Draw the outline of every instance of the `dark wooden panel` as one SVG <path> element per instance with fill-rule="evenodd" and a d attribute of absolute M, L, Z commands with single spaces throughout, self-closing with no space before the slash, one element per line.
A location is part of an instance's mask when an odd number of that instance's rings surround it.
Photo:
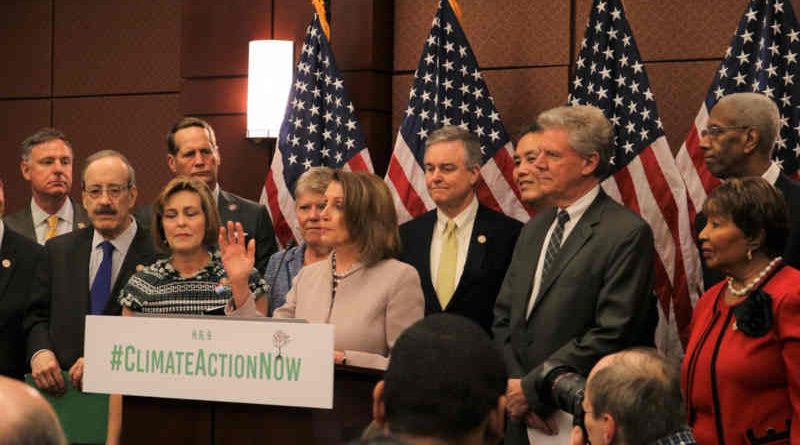
<path fill-rule="evenodd" d="M 673 152 L 677 153 L 684 140 L 705 97 L 719 63 L 718 61 L 699 62 L 651 63 L 646 65 L 651 83 L 651 89 L 655 96 L 666 136 Z"/>
<path fill-rule="evenodd" d="M 76 159 L 75 185 L 73 193 L 78 189 L 80 168 L 87 155 L 102 149 L 112 149 L 122 152 L 130 161 L 136 170 L 140 196 L 137 204 L 151 203 L 160 189 L 168 180 L 170 176 L 166 163 L 166 148 L 165 135 L 170 127 L 180 116 L 178 109 L 178 94 L 160 95 L 61 99 L 54 99 L 54 124 L 69 135 L 73 143 Z"/>
<path fill-rule="evenodd" d="M 218 78 L 216 79 L 190 79 L 184 80 L 180 95 L 181 101 L 181 112 L 186 115 L 234 113 L 247 113 L 247 78 Z"/>
<path fill-rule="evenodd" d="M 61 96 L 177 91 L 179 84 L 180 35 L 180 0 L 163 0 L 140 2 L 88 2 L 80 0 L 60 0 L 55 3 L 55 27 L 54 90 L 56 95 Z"/>
<path fill-rule="evenodd" d="M 51 83 L 51 28 L 52 24 L 51 9 L 51 0 L 10 0 L 0 3 L 0 60 L 6 61 L 0 72 L 0 97 L 42 97 L 50 95 Z"/>
<path fill-rule="evenodd" d="M 357 113 L 369 150 L 375 173 L 381 176 L 385 174 L 389 159 L 392 153 L 395 134 L 391 133 L 391 115 L 387 112 L 362 111 Z"/>
<path fill-rule="evenodd" d="M 272 0 L 231 0 L 222 2 L 213 0 L 183 0 L 183 7 L 181 65 L 181 73 L 183 77 L 199 77 L 233 75 L 246 75 L 248 66 L 248 41 L 272 38 L 271 22 Z"/>
<path fill-rule="evenodd" d="M 275 140 L 266 140 L 259 144 L 246 139 L 246 115 L 218 116 L 199 116 L 209 122 L 215 130 L 222 160 L 219 172 L 219 179 L 221 186 L 226 190 L 255 201 L 259 199 L 271 158 L 272 150 Z"/>
<path fill-rule="evenodd" d="M 19 169 L 20 151 L 20 144 L 25 138 L 41 128 L 50 126 L 50 112 L 51 102 L 48 98 L 38 100 L 0 100 L 0 114 L 6 123 L 0 132 L 0 176 L 5 184 L 5 205 L 7 214 L 13 212 L 21 208 L 29 202 L 30 196 L 30 188 L 28 184 L 22 177 Z"/>
<path fill-rule="evenodd" d="M 280 40 L 290 40 L 294 41 L 295 62 L 299 59 L 299 55 L 302 48 L 306 27 L 310 23 L 314 9 L 310 1 L 284 0 L 273 0 L 274 4 L 274 30 L 272 38 Z"/>
<path fill-rule="evenodd" d="M 369 69 L 387 71 L 392 69 L 393 2 L 389 0 L 338 0 L 331 3 L 331 32 L 332 48 L 337 60 L 340 70 Z"/>
<path fill-rule="evenodd" d="M 391 112 L 391 75 L 370 71 L 358 71 L 356 72 L 346 72 L 342 73 L 343 79 L 351 100 L 355 108 L 359 110 L 367 109 L 372 110 L 377 110 Z"/>
<path fill-rule="evenodd" d="M 414 71 L 417 66 L 425 40 L 430 30 L 438 2 L 427 0 L 403 0 L 395 2 L 395 21 L 393 45 L 394 49 L 394 71 Z"/>

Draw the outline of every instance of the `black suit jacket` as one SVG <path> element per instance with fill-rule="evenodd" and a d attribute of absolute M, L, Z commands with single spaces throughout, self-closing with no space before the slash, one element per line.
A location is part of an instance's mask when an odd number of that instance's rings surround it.
<path fill-rule="evenodd" d="M 782 194 L 786 204 L 789 229 L 789 235 L 786 241 L 783 257 L 784 262 L 796 268 L 800 268 L 800 183 L 791 179 L 785 175 L 781 174 L 774 185 Z M 719 271 L 707 267 L 704 260 L 701 252 L 700 256 L 703 270 L 703 278 L 705 289 L 709 289 L 710 287 L 724 279 L 724 275 Z M 695 226 L 698 248 L 700 250 L 699 235 L 707 223 L 707 216 L 702 212 L 698 212 L 695 218 Z"/>
<path fill-rule="evenodd" d="M 43 248 L 37 243 L 11 230 L 6 225 L 0 247 L 0 375 L 21 379 L 28 368 L 25 358 L 25 337 L 23 327 L 23 315 L 30 296 L 31 278 L 34 274 L 38 262 L 44 260 Z"/>
<path fill-rule="evenodd" d="M 657 316 L 656 300 L 652 292 L 654 247 L 651 229 L 645 221 L 610 198 L 602 190 L 564 241 L 546 276 L 542 277 L 539 293 L 529 318 L 526 314 L 535 272 L 546 234 L 556 215 L 554 208 L 537 214 L 522 230 L 495 306 L 494 335 L 503 348 L 509 375 L 522 378 L 522 388 L 531 409 L 541 414 L 547 414 L 553 407 L 544 403 L 536 391 L 536 386 L 545 376 L 542 370 L 544 361 L 556 360 L 586 375 L 598 360 L 608 354 L 636 345 L 653 345 Z M 505 443 L 528 444 L 525 428 L 518 424 L 510 424 Z"/>
<path fill-rule="evenodd" d="M 28 204 L 18 211 L 4 218 L 5 225 L 18 233 L 36 242 L 37 240 L 32 218 L 32 214 L 30 204 L 28 200 Z M 85 228 L 90 225 L 90 220 L 86 211 L 81 204 L 77 202 L 70 197 L 73 207 L 74 214 L 73 217 L 73 231 Z"/>
<path fill-rule="evenodd" d="M 485 207 L 479 206 L 473 227 L 463 272 L 456 287 L 452 298 L 444 312 L 458 314 L 471 319 L 480 324 L 487 332 L 491 331 L 494 304 L 513 251 L 522 224 L 516 220 Z M 430 248 L 437 217 L 437 210 L 432 210 L 400 226 L 400 235 L 403 247 L 403 252 L 400 259 L 416 268 L 420 277 L 425 300 L 425 314 L 429 315 L 443 311 L 435 290 L 430 267 Z"/>
<path fill-rule="evenodd" d="M 271 220 L 266 208 L 262 205 L 234 194 L 220 189 L 219 198 L 217 206 L 221 224 L 225 224 L 229 221 L 240 222 L 243 226 L 248 242 L 251 238 L 256 240 L 256 251 L 255 266 L 263 275 L 270 257 L 277 250 L 277 246 Z M 138 206 L 133 213 L 140 225 L 149 231 L 152 221 L 152 206 Z"/>
<path fill-rule="evenodd" d="M 35 275 L 30 303 L 26 311 L 24 323 L 27 334 L 28 361 L 37 350 L 48 349 L 55 353 L 62 368 L 69 369 L 76 360 L 83 356 L 85 316 L 90 312 L 89 265 L 94 229 L 90 227 L 53 238 L 45 244 L 45 261 L 40 262 Z M 149 265 L 156 259 L 153 243 L 147 231 L 139 227 L 124 259 L 103 314 L 108 315 L 119 315 L 122 311 L 117 296 L 137 267 Z"/>

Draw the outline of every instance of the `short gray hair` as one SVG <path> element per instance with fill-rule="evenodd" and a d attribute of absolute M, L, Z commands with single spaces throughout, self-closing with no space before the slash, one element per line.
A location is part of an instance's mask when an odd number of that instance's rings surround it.
<path fill-rule="evenodd" d="M 542 112 L 537 119 L 537 123 L 545 130 L 552 128 L 562 128 L 567 131 L 570 145 L 579 153 L 586 156 L 596 153 L 599 155 L 599 162 L 593 176 L 603 178 L 609 173 L 614 131 L 611 123 L 599 108 L 587 105 L 579 105 L 575 106 L 561 106 Z"/>
<path fill-rule="evenodd" d="M 768 97 L 759 93 L 745 93 L 732 94 L 722 97 L 715 106 L 724 105 L 731 107 L 734 111 L 731 115 L 731 126 L 756 127 L 759 131 L 758 152 L 770 156 L 776 139 L 780 129 L 780 113 L 776 104 Z"/>
<path fill-rule="evenodd" d="M 686 428 L 686 419 L 684 415 L 678 368 L 678 364 L 670 361 L 653 348 L 635 348 L 613 355 L 608 365 L 598 370 L 587 382 L 589 401 L 593 412 L 589 415 L 599 418 L 604 414 L 610 414 L 620 427 L 621 442 L 628 444 L 638 444 L 653 443 L 658 439 Z"/>
<path fill-rule="evenodd" d="M 67 138 L 64 133 L 54 128 L 42 128 L 27 138 L 21 143 L 20 152 L 22 160 L 28 160 L 32 151 L 33 147 L 53 140 L 61 140 L 72 152 L 72 146 L 70 142 Z"/>
<path fill-rule="evenodd" d="M 442 127 L 430 133 L 426 141 L 425 146 L 426 151 L 432 145 L 443 142 L 457 141 L 461 141 L 464 149 L 464 160 L 467 168 L 480 167 L 482 160 L 482 156 L 479 138 L 469 131 L 457 126 L 450 126 Z"/>
<path fill-rule="evenodd" d="M 81 176 L 82 180 L 82 186 L 85 186 L 85 174 L 89 166 L 94 162 L 102 158 L 113 157 L 119 158 L 126 166 L 128 171 L 128 186 L 136 186 L 136 180 L 135 171 L 133 167 L 126 157 L 120 152 L 113 150 L 102 150 L 92 154 L 85 160 Z"/>
<path fill-rule="evenodd" d="M 330 168 L 322 166 L 312 167 L 301 175 L 296 182 L 294 192 L 294 198 L 297 199 L 299 195 L 305 193 L 324 194 L 333 177 L 334 171 Z"/>

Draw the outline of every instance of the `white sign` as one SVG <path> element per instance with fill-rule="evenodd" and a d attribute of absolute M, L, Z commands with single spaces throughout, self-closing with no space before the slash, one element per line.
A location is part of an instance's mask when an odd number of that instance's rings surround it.
<path fill-rule="evenodd" d="M 189 318 L 86 316 L 84 390 L 88 392 L 216 401 L 322 408 L 333 408 L 333 325 L 280 322 L 262 319 L 236 319 L 211 317 Z"/>

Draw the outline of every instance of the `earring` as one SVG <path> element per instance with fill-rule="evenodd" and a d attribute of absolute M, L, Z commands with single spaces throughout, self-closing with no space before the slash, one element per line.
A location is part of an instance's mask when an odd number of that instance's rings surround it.
<path fill-rule="evenodd" d="M 752 260 L 752 249 L 748 248 L 747 253 L 747 259 L 748 261 Z"/>

